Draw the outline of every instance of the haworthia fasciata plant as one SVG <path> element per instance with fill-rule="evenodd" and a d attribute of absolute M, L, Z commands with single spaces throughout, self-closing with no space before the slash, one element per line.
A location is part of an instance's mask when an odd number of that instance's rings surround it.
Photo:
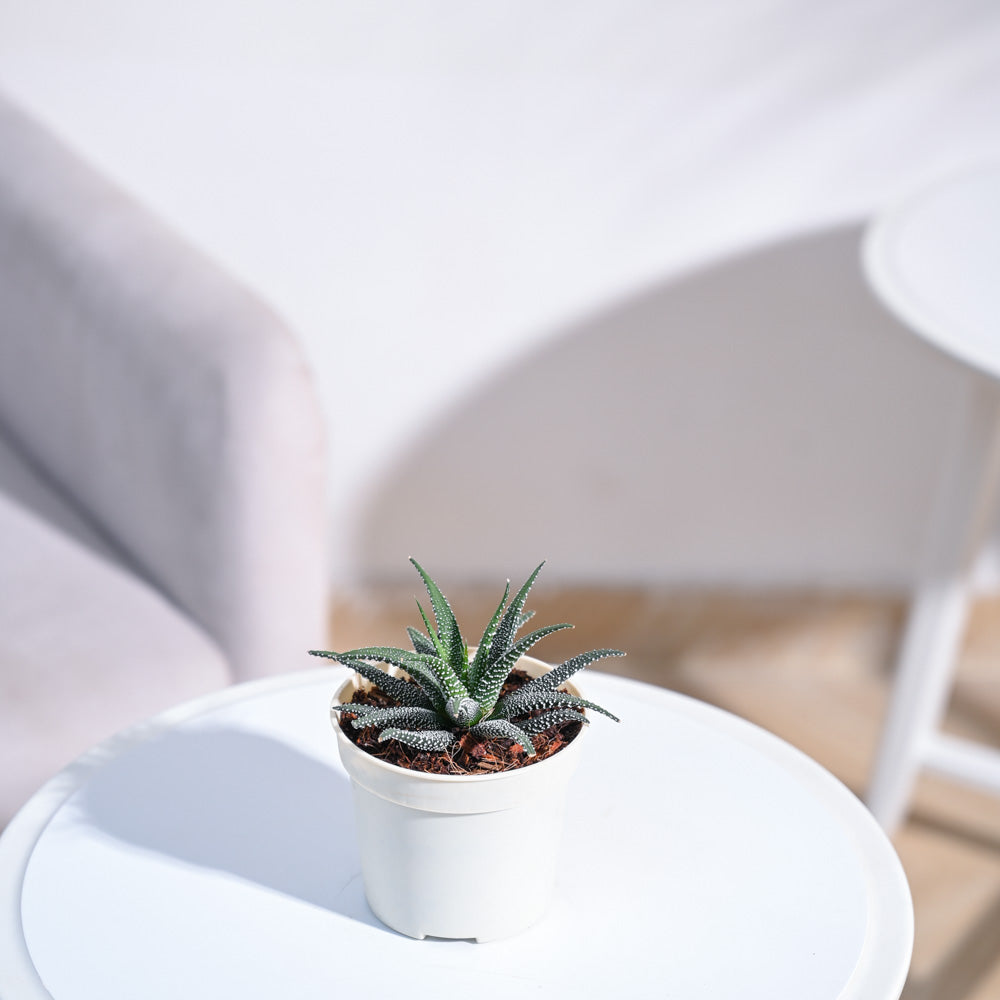
<path fill-rule="evenodd" d="M 501 698 L 503 685 L 521 657 L 547 634 L 573 626 L 564 623 L 540 628 L 518 639 L 517 632 L 533 615 L 523 607 L 543 564 L 539 565 L 511 599 L 509 582 L 471 660 L 450 603 L 421 565 L 411 559 L 427 590 L 434 618 L 433 624 L 417 601 L 426 634 L 413 627 L 406 628 L 414 651 L 373 645 L 343 652 L 311 651 L 312 655 L 328 658 L 349 666 L 398 704 L 384 708 L 352 703 L 335 706 L 333 711 L 354 714 L 353 728 L 376 727 L 379 741 L 395 740 L 420 750 L 446 751 L 466 732 L 510 739 L 521 746 L 529 757 L 537 754 L 531 737 L 553 726 L 575 721 L 588 722 L 583 709 L 590 709 L 618 721 L 612 713 L 598 705 L 558 689 L 561 683 L 596 660 L 626 655 L 616 649 L 599 649 L 577 655 Z M 406 673 L 403 678 L 378 666 L 379 662 Z"/>

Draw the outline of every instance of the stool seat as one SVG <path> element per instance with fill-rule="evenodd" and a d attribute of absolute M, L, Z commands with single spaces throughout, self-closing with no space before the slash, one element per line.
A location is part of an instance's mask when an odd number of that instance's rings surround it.
<path fill-rule="evenodd" d="M 941 350 L 992 377 L 1000 379 L 1000 162 L 947 178 L 907 198 L 878 217 L 867 233 L 863 256 L 867 278 L 881 301 L 916 333 Z"/>

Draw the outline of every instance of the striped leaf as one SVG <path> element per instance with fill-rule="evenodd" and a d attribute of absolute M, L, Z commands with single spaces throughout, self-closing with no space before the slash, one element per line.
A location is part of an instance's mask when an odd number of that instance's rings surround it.
<path fill-rule="evenodd" d="M 377 706 L 359 702 L 350 702 L 331 705 L 331 713 L 342 712 L 346 712 L 360 716 L 369 714 L 377 710 Z M 402 707 L 413 707 L 411 706 L 399 706 Z"/>
<path fill-rule="evenodd" d="M 470 729 L 471 733 L 496 738 L 508 738 L 521 745 L 529 756 L 536 756 L 536 750 L 530 737 L 523 729 L 507 720 L 501 719 L 493 719 L 480 723 Z"/>
<path fill-rule="evenodd" d="M 435 582 L 414 558 L 409 560 L 417 570 L 422 579 L 430 597 L 436 625 L 436 636 L 440 643 L 439 650 L 443 658 L 457 675 L 461 677 L 467 676 L 468 663 L 465 645 L 451 606 Z"/>
<path fill-rule="evenodd" d="M 492 647 L 490 657 L 491 662 L 502 656 L 510 646 L 513 641 L 528 594 L 544 563 L 544 560 L 535 569 L 512 600 L 499 625 Z"/>
<path fill-rule="evenodd" d="M 489 664 L 479 680 L 473 695 L 481 704 L 484 718 L 488 716 L 495 705 L 504 682 L 518 660 L 523 655 L 542 638 L 556 631 L 574 627 L 566 622 L 541 628 L 534 631 L 514 642 L 500 658 Z"/>
<path fill-rule="evenodd" d="M 581 722 L 589 725 L 589 720 L 579 711 L 569 708 L 561 708 L 552 710 L 518 723 L 519 727 L 530 735 L 539 734 L 556 725 L 567 722 Z"/>
<path fill-rule="evenodd" d="M 394 676 L 372 664 L 346 653 L 342 654 L 329 651 L 310 651 L 310 655 L 332 659 L 352 669 L 371 682 L 386 695 L 403 705 L 425 707 L 433 707 L 433 701 L 422 689 Z"/>
<path fill-rule="evenodd" d="M 432 675 L 440 689 L 445 693 L 446 698 L 469 698 L 469 691 L 456 673 L 449 664 L 437 656 L 407 652 L 401 666 L 412 675 L 415 670 L 422 673 L 426 671 Z"/>
<path fill-rule="evenodd" d="M 402 726 L 426 729 L 440 725 L 440 720 L 436 711 L 432 709 L 403 706 L 383 708 L 375 708 L 371 711 L 359 714 L 352 724 L 353 728 L 360 729 L 369 726 L 381 726 L 387 723 L 392 723 Z M 350 706 L 346 706 L 346 710 L 350 710 Z"/>
<path fill-rule="evenodd" d="M 519 689 L 518 694 L 540 690 L 555 690 L 570 677 L 590 664 L 600 659 L 625 656 L 625 652 L 615 649 L 598 649 L 577 655 L 539 677 L 534 679 Z"/>
<path fill-rule="evenodd" d="M 491 647 L 505 606 L 509 596 L 511 581 L 507 580 L 504 594 L 483 635 L 468 671 L 468 685 L 470 690 L 474 690 L 482 670 L 488 659 Z"/>
<path fill-rule="evenodd" d="M 609 711 L 596 704 L 565 692 L 555 691 L 545 691 L 525 692 L 523 688 L 503 698 L 501 710 L 504 715 L 511 718 L 539 709 L 562 708 L 588 708 L 607 716 L 615 721 L 621 721 Z"/>
<path fill-rule="evenodd" d="M 435 709 L 442 711 L 449 696 L 433 671 L 421 661 L 422 655 L 403 650 L 384 647 L 364 647 L 342 655 L 342 661 L 367 677 L 359 664 L 366 660 L 378 660 L 404 669 L 414 680 Z"/>
<path fill-rule="evenodd" d="M 416 731 L 397 728 L 387 728 L 381 732 L 378 738 L 379 742 L 384 742 L 393 739 L 420 750 L 438 751 L 446 749 L 456 740 L 454 734 L 446 730 L 422 730 Z"/>
<path fill-rule="evenodd" d="M 407 626 L 407 631 L 411 639 L 415 652 L 427 655 L 437 655 L 437 650 L 434 644 L 428 637 L 412 626 Z"/>
<path fill-rule="evenodd" d="M 434 654 L 444 657 L 446 651 L 419 600 L 416 601 L 417 606 L 428 635 L 434 647 Z"/>
<path fill-rule="evenodd" d="M 419 682 L 420 678 L 426 676 L 432 678 L 435 684 L 446 697 L 467 697 L 470 693 L 449 665 L 436 655 L 422 654 L 391 647 L 363 647 L 342 654 L 357 659 L 368 659 L 389 663 L 405 670 Z"/>

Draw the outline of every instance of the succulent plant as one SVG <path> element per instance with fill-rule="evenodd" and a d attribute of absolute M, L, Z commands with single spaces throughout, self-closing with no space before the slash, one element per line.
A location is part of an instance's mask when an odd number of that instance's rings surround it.
<path fill-rule="evenodd" d="M 538 565 L 510 602 L 510 581 L 471 658 L 448 600 L 425 570 L 411 558 L 428 592 L 434 619 L 433 626 L 418 600 L 417 604 L 427 633 L 408 626 L 413 651 L 387 647 L 365 647 L 344 652 L 310 651 L 312 655 L 330 658 L 355 670 L 398 704 L 385 708 L 354 702 L 334 706 L 335 711 L 353 713 L 352 727 L 378 726 L 380 743 L 393 739 L 420 750 L 445 751 L 466 732 L 488 737 L 506 737 L 519 744 L 530 757 L 536 753 L 531 736 L 566 721 L 589 722 L 582 710 L 587 708 L 619 721 L 615 715 L 598 705 L 559 689 L 567 679 L 596 660 L 626 655 L 616 649 L 597 649 L 578 655 L 501 697 L 502 687 L 519 660 L 544 636 L 574 626 L 564 623 L 539 628 L 517 639 L 517 634 L 534 613 L 524 611 L 527 596 L 544 563 Z M 403 670 L 414 684 L 374 664 L 383 663 Z"/>

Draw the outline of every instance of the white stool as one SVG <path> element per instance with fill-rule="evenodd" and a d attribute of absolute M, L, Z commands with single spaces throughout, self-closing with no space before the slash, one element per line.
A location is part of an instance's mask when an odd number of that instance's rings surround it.
<path fill-rule="evenodd" d="M 948 700 L 971 595 L 971 576 L 983 539 L 993 523 L 1000 462 L 1000 164 L 973 170 L 931 186 L 878 217 L 869 228 L 862 253 L 868 280 L 881 301 L 916 333 L 971 368 L 973 385 L 954 429 L 954 439 L 939 489 L 917 592 L 910 607 L 891 700 L 869 790 L 868 805 L 883 827 L 891 833 L 904 818 L 917 774 L 923 768 L 1000 793 L 1000 752 L 938 731 Z"/>

